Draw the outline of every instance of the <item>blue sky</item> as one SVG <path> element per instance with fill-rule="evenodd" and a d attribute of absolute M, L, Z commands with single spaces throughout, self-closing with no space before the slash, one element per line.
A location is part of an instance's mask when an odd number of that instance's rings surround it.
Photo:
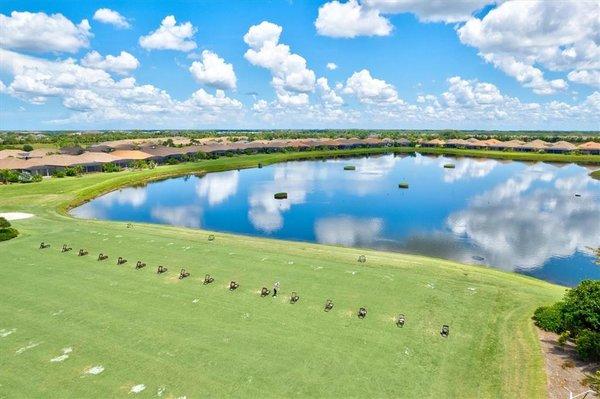
<path fill-rule="evenodd" d="M 479 129 L 574 129 L 597 130 L 600 126 L 600 63 L 596 21 L 588 15 L 600 12 L 597 2 L 535 2 L 468 0 L 433 6 L 418 0 L 359 0 L 340 1 L 251 1 L 101 1 L 3 1 L 0 5 L 0 82 L 0 129 L 207 128 L 456 128 Z M 177 21 L 165 23 L 176 29 L 187 23 L 188 33 L 175 45 L 160 34 L 144 44 L 142 37 L 152 36 L 168 15 Z M 124 23 L 96 15 L 98 9 L 107 9 Z M 117 56 L 129 53 L 117 66 L 106 61 L 108 55 Z M 255 47 L 244 37 L 254 25 Z M 562 26 L 570 19 L 579 23 L 568 32 Z M 96 61 L 84 61 L 91 51 L 99 52 Z M 79 75 L 75 82 L 63 82 L 65 75 Z M 536 28 L 536 17 L 548 25 Z M 336 63 L 337 69 L 327 69 L 327 63 Z M 197 74 L 190 70 L 195 62 Z"/>

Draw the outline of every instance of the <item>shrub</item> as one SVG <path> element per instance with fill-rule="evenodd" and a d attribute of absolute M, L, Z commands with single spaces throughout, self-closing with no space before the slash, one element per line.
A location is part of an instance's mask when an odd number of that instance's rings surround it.
<path fill-rule="evenodd" d="M 66 176 L 65 171 L 66 170 L 61 169 L 57 169 L 52 172 L 52 176 L 58 178 L 64 178 Z"/>
<path fill-rule="evenodd" d="M 600 332 L 600 280 L 584 280 L 575 288 L 569 290 L 565 296 L 564 306 L 562 311 L 563 315 L 565 328 L 576 333 L 581 330 L 587 329 L 596 332 Z"/>
<path fill-rule="evenodd" d="M 584 360 L 592 361 L 596 361 L 600 360 L 600 332 L 595 332 L 587 329 L 583 329 L 579 334 L 576 340 L 577 351 L 580 357 Z"/>
<path fill-rule="evenodd" d="M 28 152 L 33 151 L 33 146 L 29 144 L 25 144 L 26 145 L 23 145 L 22 149 L 24 150 L 22 151 Z"/>
<path fill-rule="evenodd" d="M 106 173 L 111 173 L 120 171 L 120 167 L 114 163 L 110 162 L 112 163 L 106 163 L 102 165 L 102 171 Z"/>
<path fill-rule="evenodd" d="M 0 228 L 7 228 L 11 226 L 10 222 L 5 218 L 4 217 L 0 217 Z"/>
<path fill-rule="evenodd" d="M 80 165 L 76 165 L 78 166 L 68 167 L 65 170 L 65 175 L 70 177 L 77 176 L 83 174 L 84 170 L 82 166 Z"/>
<path fill-rule="evenodd" d="M 19 176 L 18 181 L 21 183 L 29 183 L 33 182 L 33 177 L 30 172 L 24 171 L 19 174 Z"/>
<path fill-rule="evenodd" d="M 136 160 L 132 162 L 131 167 L 135 169 L 144 169 L 148 167 L 148 163 L 144 160 Z"/>
<path fill-rule="evenodd" d="M 32 181 L 35 182 L 41 182 L 43 179 L 42 175 L 38 174 L 34 174 L 32 177 Z"/>
<path fill-rule="evenodd" d="M 18 236 L 18 231 L 11 227 L 7 227 L 9 228 L 4 228 L 0 229 L 0 242 L 9 240 Z"/>
<path fill-rule="evenodd" d="M 15 183 L 19 181 L 19 175 L 18 173 L 11 170 L 0 170 L 0 181 L 5 184 L 9 183 Z"/>
<path fill-rule="evenodd" d="M 562 310 L 563 306 L 563 302 L 558 302 L 553 305 L 549 306 L 543 306 L 536 309 L 534 313 L 533 319 L 536 325 L 540 328 L 547 331 L 551 331 L 556 333 L 560 333 L 564 331 L 563 322 Z"/>

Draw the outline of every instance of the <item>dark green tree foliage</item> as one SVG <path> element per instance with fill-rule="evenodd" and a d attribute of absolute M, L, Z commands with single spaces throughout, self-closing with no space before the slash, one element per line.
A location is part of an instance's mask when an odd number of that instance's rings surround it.
<path fill-rule="evenodd" d="M 586 329 L 600 333 L 600 280 L 584 280 L 580 285 L 573 289 L 569 290 L 565 296 L 564 304 L 562 311 L 565 329 L 575 333 L 581 330 Z"/>
<path fill-rule="evenodd" d="M 22 149 L 24 150 L 22 151 L 28 152 L 33 151 L 33 146 L 30 144 L 25 144 L 26 145 L 23 145 Z"/>
<path fill-rule="evenodd" d="M 16 229 L 12 228 L 10 222 L 3 217 L 0 217 L 0 242 L 8 240 L 13 238 L 17 236 L 18 235 L 18 231 Z"/>
<path fill-rule="evenodd" d="M 584 280 L 576 287 L 567 291 L 564 300 L 553 305 L 540 307 L 534 313 L 533 318 L 537 326 L 545 330 L 561 333 L 568 331 L 570 336 L 576 344 L 578 352 L 582 359 L 594 361 L 600 360 L 600 280 Z"/>
<path fill-rule="evenodd" d="M 596 332 L 586 329 L 580 332 L 576 339 L 576 343 L 577 351 L 580 357 L 585 360 L 594 361 L 600 360 L 600 332 Z"/>

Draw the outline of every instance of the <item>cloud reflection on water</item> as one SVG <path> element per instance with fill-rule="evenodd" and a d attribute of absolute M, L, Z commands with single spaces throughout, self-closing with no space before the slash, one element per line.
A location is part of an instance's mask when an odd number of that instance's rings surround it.
<path fill-rule="evenodd" d="M 199 198 L 206 198 L 210 206 L 218 205 L 237 193 L 239 178 L 239 172 L 236 170 L 225 172 L 208 174 L 199 179 L 196 185 L 196 192 Z"/>
<path fill-rule="evenodd" d="M 486 258 L 486 262 L 505 269 L 513 270 L 517 268 L 528 269 L 539 267 L 552 257 L 569 257 L 577 251 L 588 251 L 586 247 L 596 247 L 600 245 L 600 203 L 594 200 L 589 187 L 598 184 L 584 173 L 561 179 L 555 179 L 554 174 L 545 167 L 536 165 L 527 169 L 491 190 L 475 197 L 466 209 L 451 214 L 447 219 L 447 225 L 455 235 L 468 238 L 477 249 L 477 254 Z M 538 181 L 548 183 L 537 188 L 531 187 Z M 574 196 L 574 186 L 582 194 L 581 198 Z"/>
<path fill-rule="evenodd" d="M 318 243 L 347 246 L 359 246 L 359 247 L 372 245 L 376 241 L 384 226 L 384 221 L 380 218 L 361 218 L 349 216 L 339 216 L 319 219 L 315 223 L 315 234 Z"/>

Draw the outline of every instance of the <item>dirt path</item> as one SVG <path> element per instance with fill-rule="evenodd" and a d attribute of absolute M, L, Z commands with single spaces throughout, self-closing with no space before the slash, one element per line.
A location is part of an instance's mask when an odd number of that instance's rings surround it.
<path fill-rule="evenodd" d="M 548 396 L 549 399 L 562 399 L 569 398 L 569 390 L 574 396 L 586 391 L 590 388 L 581 384 L 587 374 L 590 374 L 595 370 L 600 367 L 600 364 L 592 364 L 583 362 L 578 359 L 574 345 L 568 342 L 563 348 L 557 344 L 558 335 L 554 333 L 541 330 L 537 330 L 545 360 L 545 364 L 547 376 Z M 586 399 L 598 398 L 598 395 L 591 393 L 587 395 Z"/>

